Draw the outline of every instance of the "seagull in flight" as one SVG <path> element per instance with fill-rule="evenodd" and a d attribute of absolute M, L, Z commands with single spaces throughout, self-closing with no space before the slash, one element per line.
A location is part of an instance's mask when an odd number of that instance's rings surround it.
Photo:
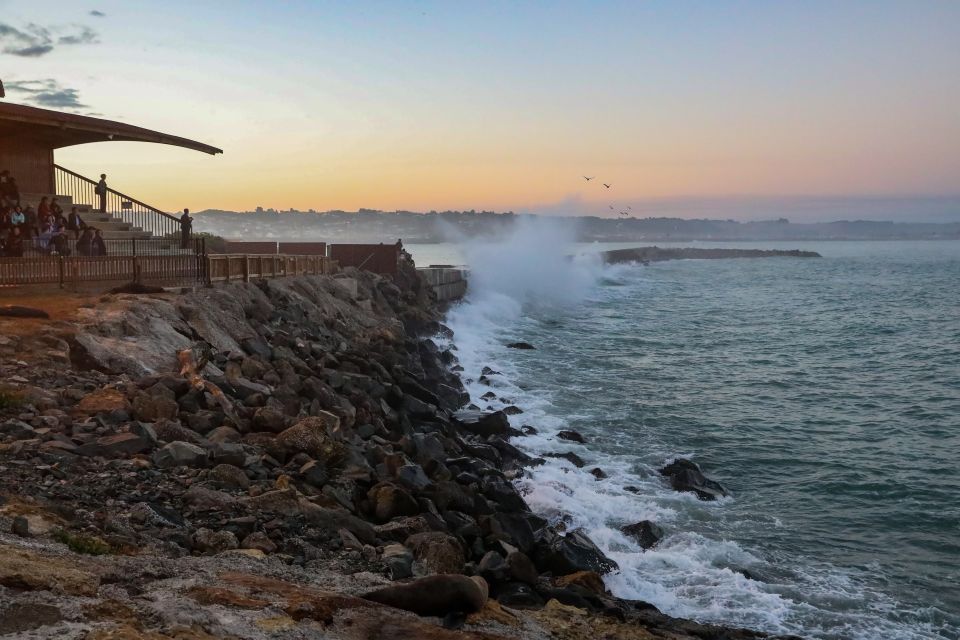
<path fill-rule="evenodd" d="M 586 181 L 589 181 L 595 178 L 595 177 L 596 176 L 592 177 L 583 176 Z"/>
<path fill-rule="evenodd" d="M 607 188 L 608 190 L 611 186 L 611 184 L 603 183 L 603 186 Z"/>
<path fill-rule="evenodd" d="M 624 216 L 630 215 L 625 211 L 621 211 L 620 210 L 619 215 Z"/>
<path fill-rule="evenodd" d="M 613 205 L 609 205 L 609 209 L 612 210 L 614 209 Z"/>

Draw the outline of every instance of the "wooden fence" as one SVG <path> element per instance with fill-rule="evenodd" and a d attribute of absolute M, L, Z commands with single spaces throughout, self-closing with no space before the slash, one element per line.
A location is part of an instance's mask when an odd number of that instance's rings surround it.
<path fill-rule="evenodd" d="M 208 269 L 207 280 L 211 282 L 248 281 L 252 278 L 268 278 L 301 275 L 325 275 L 335 272 L 335 263 L 325 256 L 313 255 L 226 255 L 221 254 L 207 256 Z"/>
<path fill-rule="evenodd" d="M 336 261 L 340 267 L 354 267 L 384 275 L 397 275 L 401 248 L 401 244 L 334 244 L 329 246 L 329 252 L 330 258 Z"/>

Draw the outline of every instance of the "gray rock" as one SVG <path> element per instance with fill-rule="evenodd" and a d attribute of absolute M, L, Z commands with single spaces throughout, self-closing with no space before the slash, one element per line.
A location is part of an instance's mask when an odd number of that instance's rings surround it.
<path fill-rule="evenodd" d="M 166 445 L 154 453 L 153 462 L 158 468 L 172 468 L 180 466 L 197 467 L 205 466 L 208 461 L 207 452 L 201 447 L 184 441 L 175 441 Z"/>

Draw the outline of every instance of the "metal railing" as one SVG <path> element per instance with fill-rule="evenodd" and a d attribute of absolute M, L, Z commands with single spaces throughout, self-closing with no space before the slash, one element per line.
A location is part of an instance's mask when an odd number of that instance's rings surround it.
<path fill-rule="evenodd" d="M 59 165 L 54 165 L 56 193 L 63 196 L 70 196 L 75 206 L 89 206 L 94 213 L 104 213 L 129 224 L 133 227 L 150 233 L 155 236 L 165 236 L 180 232 L 181 228 L 179 218 L 164 212 L 127 195 L 108 187 L 105 194 L 97 193 L 97 182 Z"/>
<path fill-rule="evenodd" d="M 163 237 L 121 238 L 104 239 L 100 242 L 93 242 L 91 238 L 70 231 L 60 234 L 55 238 L 42 240 L 38 237 L 27 238 L 24 244 L 23 257 L 61 256 L 66 257 L 124 256 L 129 257 L 146 256 L 204 255 L 204 239 L 191 237 L 185 243 L 180 235 Z"/>
<path fill-rule="evenodd" d="M 176 254 L 100 255 L 96 256 L 76 255 L 30 255 L 22 257 L 0 257 L 0 287 L 17 286 L 57 285 L 62 288 L 74 288 L 89 284 L 133 282 L 172 287 L 194 286 L 219 282 L 247 282 L 251 280 L 307 275 L 328 275 L 336 272 L 337 264 L 325 256 L 233 255 L 206 255 L 201 251 Z"/>

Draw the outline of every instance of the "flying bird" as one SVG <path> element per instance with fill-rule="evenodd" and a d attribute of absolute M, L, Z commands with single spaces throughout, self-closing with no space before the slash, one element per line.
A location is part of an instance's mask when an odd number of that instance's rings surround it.
<path fill-rule="evenodd" d="M 613 205 L 609 205 L 609 209 L 612 210 L 614 209 Z"/>
<path fill-rule="evenodd" d="M 620 210 L 619 215 L 623 216 L 627 216 L 629 214 L 625 211 L 621 211 Z"/>
<path fill-rule="evenodd" d="M 608 190 L 611 186 L 611 184 L 603 183 L 603 187 L 604 185 Z"/>
<path fill-rule="evenodd" d="M 595 178 L 595 177 L 596 176 L 592 177 L 583 176 L 586 181 L 589 181 Z"/>

